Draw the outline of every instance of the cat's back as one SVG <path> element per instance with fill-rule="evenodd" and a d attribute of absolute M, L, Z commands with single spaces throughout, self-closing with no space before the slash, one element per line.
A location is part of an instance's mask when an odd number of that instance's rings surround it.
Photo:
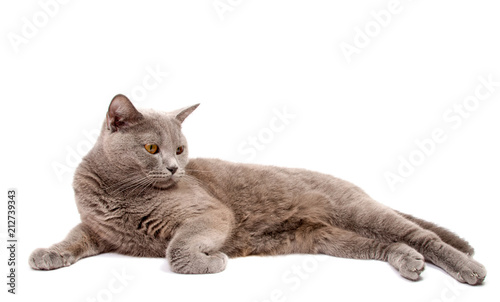
<path fill-rule="evenodd" d="M 194 177 L 200 181 L 215 197 L 231 204 L 242 204 L 268 202 L 272 203 L 283 202 L 294 199 L 305 192 L 319 192 L 333 198 L 345 191 L 358 188 L 347 181 L 325 174 L 304 169 L 271 166 L 251 164 L 235 163 L 217 159 L 196 158 L 191 160 L 186 167 L 187 175 Z"/>

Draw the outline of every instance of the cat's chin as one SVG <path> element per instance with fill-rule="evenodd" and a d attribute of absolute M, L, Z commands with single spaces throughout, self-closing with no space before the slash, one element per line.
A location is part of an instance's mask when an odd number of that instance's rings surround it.
<path fill-rule="evenodd" d="M 169 188 L 173 186 L 177 183 L 177 180 L 171 178 L 165 181 L 160 182 L 156 182 L 153 186 L 155 189 L 164 190 Z"/>

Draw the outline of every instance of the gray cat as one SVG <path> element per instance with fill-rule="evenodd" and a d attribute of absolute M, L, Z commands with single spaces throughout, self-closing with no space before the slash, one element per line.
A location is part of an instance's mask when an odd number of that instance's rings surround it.
<path fill-rule="evenodd" d="M 451 232 L 432 223 L 398 212 L 375 201 L 359 188 L 348 182 L 332 176 L 304 170 L 234 163 L 213 159 L 188 159 L 187 141 L 181 132 L 181 123 L 196 109 L 196 105 L 170 113 L 137 110 L 125 96 L 117 95 L 112 100 L 98 140 L 93 148 L 83 159 L 75 173 L 73 185 L 81 223 L 72 229 L 65 240 L 50 247 L 35 250 L 28 259 L 32 269 L 49 270 L 71 265 L 82 258 L 108 252 L 144 257 L 167 257 L 172 271 L 187 274 L 217 273 L 224 270 L 229 257 L 238 257 L 250 255 L 277 255 L 294 253 L 323 254 L 347 258 L 383 260 L 389 262 L 403 277 L 416 281 L 424 268 L 424 260 L 434 263 L 459 281 L 473 285 L 482 283 L 486 275 L 485 267 L 471 257 L 473 249 L 468 243 Z"/>

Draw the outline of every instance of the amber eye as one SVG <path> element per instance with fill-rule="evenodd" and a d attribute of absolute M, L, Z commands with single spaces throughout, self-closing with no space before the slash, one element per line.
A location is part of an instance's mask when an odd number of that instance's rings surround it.
<path fill-rule="evenodd" d="M 158 151 L 158 146 L 155 144 L 147 144 L 146 143 L 145 148 L 148 152 L 152 154 L 156 154 Z"/>
<path fill-rule="evenodd" d="M 179 146 L 176 151 L 176 154 L 179 155 L 182 153 L 183 153 L 184 149 L 184 146 Z"/>

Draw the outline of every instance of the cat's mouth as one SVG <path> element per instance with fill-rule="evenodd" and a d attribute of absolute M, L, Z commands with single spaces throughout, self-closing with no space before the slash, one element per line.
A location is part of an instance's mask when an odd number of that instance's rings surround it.
<path fill-rule="evenodd" d="M 166 189 L 170 187 L 179 181 L 182 176 L 182 174 L 181 173 L 177 173 L 173 175 L 165 172 L 152 171 L 146 174 L 153 182 L 153 187 L 159 189 Z"/>

